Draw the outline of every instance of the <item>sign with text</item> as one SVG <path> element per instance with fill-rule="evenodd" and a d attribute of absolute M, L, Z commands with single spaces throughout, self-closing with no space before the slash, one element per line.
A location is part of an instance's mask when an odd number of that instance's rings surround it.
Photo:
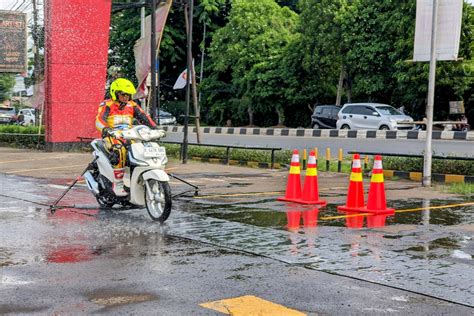
<path fill-rule="evenodd" d="M 27 18 L 25 13 L 13 11 L 4 11 L 0 10 L 0 73 L 5 72 L 10 72 L 19 73 L 26 72 L 27 68 Z"/>
<path fill-rule="evenodd" d="M 449 104 L 449 113 L 452 114 L 463 114 L 465 113 L 464 102 L 462 101 L 450 101 Z"/>

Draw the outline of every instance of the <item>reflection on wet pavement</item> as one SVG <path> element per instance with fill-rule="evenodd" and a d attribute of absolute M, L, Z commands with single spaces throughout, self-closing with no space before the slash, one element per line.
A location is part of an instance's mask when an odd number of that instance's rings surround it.
<path fill-rule="evenodd" d="M 474 252 L 474 206 L 461 206 L 430 210 L 428 206 L 445 205 L 447 201 L 430 201 L 416 200 L 395 202 L 391 206 L 399 210 L 426 207 L 423 211 L 403 212 L 390 216 L 344 214 L 336 210 L 336 205 L 330 204 L 323 208 L 306 207 L 276 202 L 268 196 L 248 199 L 243 203 L 228 203 L 223 197 L 216 201 L 186 198 L 175 201 L 172 213 L 166 224 L 162 226 L 151 221 L 144 210 L 60 209 L 52 216 L 46 208 L 26 202 L 19 202 L 18 198 L 44 202 L 53 201 L 62 190 L 44 182 L 31 182 L 30 186 L 19 185 L 10 192 L 0 192 L 13 198 L 3 198 L 0 207 L 0 246 L 0 267 L 36 263 L 69 264 L 75 262 L 88 261 L 101 256 L 138 258 L 145 256 L 158 256 L 162 250 L 155 247 L 167 235 L 178 236 L 268 257 L 290 264 L 302 264 L 310 268 L 410 290 L 474 306 L 474 277 L 472 256 Z M 68 204 L 95 205 L 92 196 L 83 189 L 76 189 L 63 203 Z M 8 276 L 2 276 L 2 284 L 6 283 Z M 17 236 L 18 232 L 29 232 L 22 236 Z"/>

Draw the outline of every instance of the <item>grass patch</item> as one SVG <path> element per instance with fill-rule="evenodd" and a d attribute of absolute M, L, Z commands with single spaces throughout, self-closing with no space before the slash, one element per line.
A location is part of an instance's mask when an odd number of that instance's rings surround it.
<path fill-rule="evenodd" d="M 466 195 L 474 195 L 474 183 L 451 183 L 453 184 L 448 184 L 444 186 L 444 191 L 450 193 Z"/>

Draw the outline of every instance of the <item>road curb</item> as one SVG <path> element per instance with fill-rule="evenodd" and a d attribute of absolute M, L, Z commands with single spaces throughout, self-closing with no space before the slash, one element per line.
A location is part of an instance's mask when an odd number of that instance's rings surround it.
<path fill-rule="evenodd" d="M 299 137 L 332 138 L 376 139 L 404 139 L 421 140 L 426 139 L 426 131 L 393 131 L 371 130 L 329 130 L 325 129 L 319 130 L 312 129 L 268 128 L 251 128 L 229 127 L 200 127 L 201 133 L 206 134 L 237 135 L 258 135 L 262 136 Z M 474 131 L 467 132 L 451 131 L 432 131 L 432 140 L 463 140 L 474 141 Z M 184 130 L 184 126 L 163 126 L 164 131 L 182 133 Z M 190 127 L 188 132 L 196 133 L 196 127 Z"/>
<path fill-rule="evenodd" d="M 246 161 L 238 160 L 229 160 L 228 163 L 225 159 L 215 158 L 192 157 L 191 157 L 192 160 L 207 163 L 214 163 L 226 165 L 239 166 L 255 168 L 270 169 L 271 169 L 271 163 L 263 162 Z M 281 169 L 282 167 L 280 163 L 274 163 L 273 168 L 274 169 Z"/>
<path fill-rule="evenodd" d="M 474 176 L 455 175 L 451 174 L 432 174 L 432 181 L 436 182 L 449 184 L 447 183 L 474 183 Z M 402 179 L 406 179 L 414 181 L 421 182 L 422 180 L 422 172 L 411 172 L 391 170 L 384 170 L 384 176 L 389 177 L 387 178 L 393 177 L 397 177 Z"/>
<path fill-rule="evenodd" d="M 450 184 L 448 183 L 474 183 L 474 176 L 457 175 L 449 174 L 432 174 L 432 179 L 434 182 Z M 390 178 L 397 177 L 403 179 L 421 182 L 422 178 L 422 172 L 411 172 L 392 170 L 384 170 L 383 172 L 385 177 Z M 228 164 L 234 166 L 240 166 L 247 167 L 256 168 L 271 169 L 271 163 L 266 163 L 250 161 L 229 160 Z M 214 163 L 226 165 L 227 163 L 225 159 L 213 158 L 192 157 L 191 160 L 207 163 Z M 288 167 L 279 163 L 275 163 L 273 169 L 280 169 Z"/>

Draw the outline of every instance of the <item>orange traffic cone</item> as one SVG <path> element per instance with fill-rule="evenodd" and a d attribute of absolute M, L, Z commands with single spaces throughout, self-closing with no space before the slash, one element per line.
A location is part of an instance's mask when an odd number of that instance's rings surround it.
<path fill-rule="evenodd" d="M 304 204 L 315 204 L 326 205 L 327 201 L 323 200 L 319 200 L 318 180 L 317 173 L 317 163 L 314 151 L 311 151 L 308 161 L 305 180 L 304 181 L 303 192 L 301 200 L 297 202 Z"/>
<path fill-rule="evenodd" d="M 353 212 L 360 211 L 364 206 L 364 194 L 360 156 L 359 154 L 354 154 L 353 159 L 352 168 L 346 203 L 346 205 L 336 207 L 340 211 Z"/>
<path fill-rule="evenodd" d="M 387 214 L 394 213 L 395 210 L 392 208 L 387 208 L 386 203 L 385 191 L 384 186 L 384 180 L 382 164 L 382 158 L 380 155 L 376 155 L 374 161 L 374 166 L 372 171 L 372 175 L 370 185 L 367 206 L 362 211 L 369 213 L 380 214 Z"/>
<path fill-rule="evenodd" d="M 298 150 L 294 150 L 292 155 L 289 173 L 287 184 L 286 193 L 284 197 L 277 198 L 277 200 L 282 201 L 295 202 L 301 198 L 301 185 L 300 172 L 299 155 Z"/>

